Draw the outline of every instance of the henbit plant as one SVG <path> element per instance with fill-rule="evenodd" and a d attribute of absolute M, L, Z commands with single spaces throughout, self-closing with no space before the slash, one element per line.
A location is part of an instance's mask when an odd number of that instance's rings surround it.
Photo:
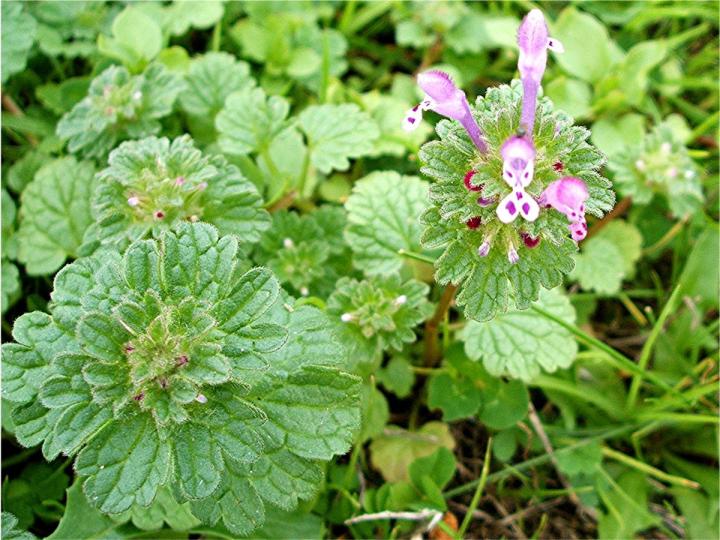
<path fill-rule="evenodd" d="M 57 136 L 68 141 L 68 150 L 81 156 L 103 160 L 118 142 L 127 139 L 135 139 L 159 133 L 161 126 L 158 120 L 171 113 L 175 99 L 183 88 L 183 80 L 159 64 L 154 64 L 138 75 L 131 75 L 125 67 L 110 66 L 92 81 L 87 97 L 83 99 L 61 118 L 57 125 Z"/>
<path fill-rule="evenodd" d="M 422 172 L 436 180 L 430 187 L 431 205 L 422 216 L 425 227 L 422 239 L 425 248 L 444 248 L 443 255 L 435 262 L 437 283 L 458 286 L 457 300 L 468 318 L 486 321 L 513 306 L 523 309 L 538 298 L 540 286 L 552 290 L 573 267 L 572 254 L 586 234 L 585 212 L 600 216 L 612 208 L 615 199 L 609 181 L 597 172 L 604 162 L 604 156 L 587 142 L 590 132 L 585 128 L 573 126 L 570 117 L 554 109 L 548 99 L 537 102 L 537 93 L 546 62 L 548 48 L 563 50 L 558 42 L 549 37 L 541 11 L 533 10 L 524 20 L 518 33 L 521 81 L 489 90 L 471 108 L 464 95 L 443 72 L 430 72 L 420 75 L 418 81 L 426 96 L 421 104 L 407 113 L 406 126 L 411 129 L 418 124 L 422 110 L 433 110 L 458 122 L 441 121 L 436 128 L 441 140 L 427 143 L 421 149 Z M 562 214 L 571 222 L 564 224 Z"/>
<path fill-rule="evenodd" d="M 708 134 L 717 123 L 716 86 L 709 76 L 717 58 L 717 18 L 711 7 L 665 2 L 661 9 L 599 5 L 549 6 L 553 39 L 540 12 L 511 3 L 277 3 L 154 1 L 131 4 L 3 1 L 3 179 L 2 202 L 3 416 L 3 537 L 53 539 L 111 537 L 391 538 L 445 532 L 449 537 L 592 536 L 611 538 L 656 535 L 710 538 L 717 529 L 716 410 L 707 396 L 717 392 L 717 298 L 716 149 Z M 427 110 L 449 117 L 435 125 L 440 139 L 423 145 L 433 128 L 420 117 Z M 519 79 L 467 100 L 468 94 L 512 77 L 518 52 Z M 553 500 L 564 503 L 535 516 L 522 509 Z M 592 123 L 592 140 L 604 157 L 568 116 Z M 592 519 L 568 520 L 568 502 Z M 601 173 L 618 182 L 619 206 Z M 520 521 L 496 516 L 498 502 Z M 645 126 L 664 122 L 645 138 Z"/>
<path fill-rule="evenodd" d="M 677 218 L 686 218 L 701 207 L 704 200 L 698 168 L 689 156 L 685 146 L 674 133 L 671 124 L 663 123 L 657 126 L 636 145 L 626 149 L 609 165 L 615 174 L 615 182 L 618 190 L 623 196 L 632 197 L 633 202 L 642 205 L 649 204 L 655 195 L 662 195 L 666 200 L 672 214 Z"/>
<path fill-rule="evenodd" d="M 124 142 L 111 152 L 107 168 L 98 173 L 92 206 L 94 222 L 87 230 L 82 250 L 87 254 L 98 248 L 124 251 L 132 241 L 150 236 L 154 237 L 184 221 L 195 222 L 200 220 L 213 224 L 224 234 L 234 233 L 244 247 L 259 240 L 261 232 L 270 226 L 270 216 L 262 207 L 262 200 L 254 185 L 243 176 L 236 166 L 230 164 L 221 156 L 205 154 L 196 148 L 190 136 L 185 135 L 174 139 L 150 137 L 135 141 Z"/>
<path fill-rule="evenodd" d="M 277 279 L 265 268 L 250 269 L 240 256 L 235 236 L 220 236 L 212 225 L 187 223 L 160 235 L 157 239 L 132 242 L 123 256 L 109 250 L 68 265 L 57 275 L 49 313 L 31 312 L 16 320 L 12 343 L 3 345 L 4 378 L 3 397 L 14 405 L 12 414 L 18 440 L 27 447 L 43 442 L 43 455 L 50 460 L 61 454 L 75 457 L 75 471 L 83 480 L 83 490 L 91 504 L 109 515 L 152 504 L 160 489 L 171 488 L 177 502 L 189 501 L 193 514 L 210 525 L 219 521 L 236 534 L 247 534 L 264 523 L 263 500 L 289 510 L 314 493 L 322 479 L 321 462 L 347 450 L 359 425 L 359 379 L 332 366 L 344 364 L 343 353 L 327 329 L 314 329 L 316 355 L 308 355 L 301 340 L 285 344 L 291 327 L 312 315 L 313 308 L 294 310 L 281 294 Z"/>

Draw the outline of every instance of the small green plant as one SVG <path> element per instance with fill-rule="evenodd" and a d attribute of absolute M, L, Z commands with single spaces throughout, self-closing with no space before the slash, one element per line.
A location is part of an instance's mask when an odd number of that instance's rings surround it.
<path fill-rule="evenodd" d="M 718 525 L 718 248 L 717 51 L 717 2 L 543 3 L 541 11 L 520 2 L 277 2 L 154 0 L 140 2 L 4 0 L 2 4 L 2 382 L 2 537 L 11 539 L 176 538 L 180 539 L 467 538 L 717 538 Z"/>

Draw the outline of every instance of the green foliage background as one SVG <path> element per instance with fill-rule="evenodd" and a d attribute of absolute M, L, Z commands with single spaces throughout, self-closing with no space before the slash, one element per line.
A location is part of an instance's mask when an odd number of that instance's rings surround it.
<path fill-rule="evenodd" d="M 54 538 L 405 538 L 430 526 L 452 538 L 718 538 L 718 483 L 718 1 L 463 2 L 459 1 L 237 2 L 175 0 L 168 2 L 2 1 L 2 538 Z M 602 175 L 612 182 L 617 204 L 603 191 L 586 239 L 574 253 L 568 241 L 558 261 L 539 256 L 549 242 L 518 266 L 516 278 L 533 291 L 511 304 L 490 302 L 487 287 L 454 296 L 454 287 L 474 263 L 443 247 L 450 237 L 469 238 L 430 202 L 457 191 L 468 162 L 458 128 L 430 113 L 412 134 L 400 129 L 405 112 L 423 98 L 412 77 L 423 69 L 445 69 L 471 100 L 517 77 L 516 27 L 533 6 L 542 9 L 565 54 L 551 55 L 543 82 L 544 108 L 579 125 L 571 137 L 593 144 L 562 155 L 602 193 Z M 168 359 L 149 380 L 130 356 L 143 335 L 164 344 Z M 512 131 L 513 86 L 490 93 L 501 108 L 493 136 Z M 410 521 L 366 515 L 385 512 L 412 513 Z M 192 347 L 192 370 L 184 370 L 184 346 Z"/>

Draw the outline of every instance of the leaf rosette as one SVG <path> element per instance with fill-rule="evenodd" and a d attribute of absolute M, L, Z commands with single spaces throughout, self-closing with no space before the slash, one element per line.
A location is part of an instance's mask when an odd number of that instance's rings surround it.
<path fill-rule="evenodd" d="M 327 311 L 338 318 L 344 326 L 347 339 L 350 343 L 364 342 L 367 347 L 358 347 L 372 352 L 370 360 L 380 352 L 388 349 L 401 350 L 404 344 L 414 342 L 416 338 L 414 328 L 428 317 L 432 311 L 432 306 L 427 299 L 429 288 L 425 283 L 412 279 L 403 282 L 396 274 L 386 277 L 376 277 L 360 281 L 346 277 L 342 278 L 337 282 L 335 290 L 328 300 Z"/>
<path fill-rule="evenodd" d="M 186 223 L 154 240 L 135 241 L 122 257 L 107 252 L 69 264 L 56 277 L 49 315 L 35 311 L 17 319 L 13 333 L 16 343 L 3 345 L 3 397 L 13 402 L 18 441 L 29 446 L 43 442 L 44 457 L 51 460 L 59 454 L 77 455 L 75 468 L 89 502 L 105 513 L 118 514 L 134 507 L 151 505 L 162 488 L 169 487 L 179 503 L 189 501 L 194 515 L 210 524 L 221 520 L 234 534 L 246 534 L 264 523 L 264 500 L 289 510 L 313 494 L 322 479 L 321 462 L 347 450 L 359 425 L 359 379 L 336 368 L 343 359 L 331 335 L 317 327 L 329 325 L 316 320 L 324 314 L 307 306 L 294 311 L 281 296 L 279 283 L 268 269 L 254 268 L 244 273 L 236 236 L 220 236 L 212 225 Z M 316 362 L 305 356 L 307 347 L 334 349 L 337 358 L 334 364 L 318 353 Z M 311 346 L 300 339 L 285 345 L 288 335 L 302 330 L 315 336 Z"/>
<path fill-rule="evenodd" d="M 170 114 L 176 98 L 183 88 L 183 80 L 159 64 L 154 64 L 138 75 L 132 76 L 125 67 L 110 66 L 92 81 L 87 95 L 59 120 L 56 131 L 59 137 L 68 141 L 68 150 L 88 158 L 104 159 L 120 140 L 140 138 L 158 133 L 161 128 L 159 119 Z"/>
<path fill-rule="evenodd" d="M 268 266 L 283 284 L 289 286 L 291 291 L 304 296 L 312 295 L 325 298 L 330 295 L 339 277 L 351 273 L 350 252 L 343 239 L 342 232 L 347 221 L 342 207 L 325 206 L 308 214 L 300 215 L 294 212 L 280 211 L 273 213 L 271 228 L 264 232 L 254 251 L 254 260 L 259 264 Z"/>
<path fill-rule="evenodd" d="M 99 173 L 93 201 L 94 224 L 90 226 L 85 238 L 85 250 L 93 250 L 98 244 L 123 251 L 131 241 L 149 236 L 156 236 L 183 221 L 194 222 L 200 220 L 214 224 L 224 234 L 235 233 L 243 244 L 255 243 L 270 224 L 269 214 L 262 208 L 262 199 L 253 184 L 245 178 L 235 166 L 229 164 L 222 156 L 207 156 L 197 149 L 189 136 L 185 135 L 174 139 L 150 137 L 137 141 L 127 141 L 111 152 L 108 167 Z"/>
<path fill-rule="evenodd" d="M 609 165 L 615 175 L 614 179 L 618 189 L 623 195 L 632 197 L 634 203 L 641 205 L 648 204 L 656 194 L 664 196 L 673 215 L 678 218 L 683 218 L 697 211 L 704 201 L 699 171 L 683 143 L 674 135 L 672 126 L 667 122 L 655 127 L 652 132 L 646 135 L 638 146 L 629 148 L 612 160 Z"/>
<path fill-rule="evenodd" d="M 459 123 L 443 119 L 435 128 L 441 140 L 427 142 L 421 149 L 422 172 L 436 181 L 430 187 L 431 204 L 421 217 L 425 227 L 421 240 L 427 249 L 443 248 L 444 252 L 435 264 L 437 281 L 441 284 L 451 283 L 459 286 L 457 301 L 469 319 L 487 320 L 515 305 L 519 309 L 527 308 L 538 297 L 541 286 L 547 289 L 555 288 L 573 267 L 572 255 L 578 247 L 568 236 L 567 220 L 560 212 L 542 209 L 534 222 L 518 219 L 506 225 L 496 217 L 497 202 L 507 194 L 508 188 L 503 178 L 503 159 L 500 152 L 503 143 L 517 132 L 521 114 L 522 87 L 517 80 L 511 84 L 489 89 L 485 97 L 480 97 L 471 109 L 489 147 L 487 154 L 480 154 Z M 604 156 L 586 141 L 591 133 L 586 129 L 572 124 L 572 119 L 561 111 L 555 111 L 549 99 L 543 98 L 538 105 L 533 139 L 536 153 L 534 178 L 525 191 L 537 200 L 548 185 L 566 175 L 581 178 L 588 187 L 587 212 L 599 217 L 612 208 L 615 199 L 608 180 L 597 172 L 605 160 Z M 471 186 L 483 189 L 468 190 L 463 179 L 472 170 Z M 491 246 L 487 256 L 480 256 L 478 250 L 485 241 Z M 512 263 L 507 255 L 512 247 L 520 259 Z"/>

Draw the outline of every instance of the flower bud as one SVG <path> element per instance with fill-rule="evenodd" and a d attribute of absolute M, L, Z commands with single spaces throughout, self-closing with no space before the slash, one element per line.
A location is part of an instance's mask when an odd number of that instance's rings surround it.
<path fill-rule="evenodd" d="M 577 241 L 584 239 L 587 233 L 587 225 L 585 221 L 585 202 L 589 195 L 586 184 L 580 179 L 575 177 L 564 177 L 550 184 L 543 193 L 540 198 L 540 204 L 547 207 L 551 207 L 560 212 L 566 215 L 570 222 L 569 229 L 574 240 Z"/>
<path fill-rule="evenodd" d="M 483 138 L 481 130 L 472 115 L 465 93 L 456 87 L 449 75 L 441 71 L 428 71 L 418 75 L 417 80 L 420 87 L 425 93 L 425 97 L 421 103 L 408 111 L 404 121 L 403 126 L 406 131 L 411 131 L 417 128 L 422 117 L 422 111 L 431 110 L 439 114 L 460 122 L 465 129 L 475 145 L 481 153 L 487 153 L 487 145 Z"/>
<path fill-rule="evenodd" d="M 549 37 L 548 30 L 543 14 L 539 9 L 533 9 L 524 18 L 518 30 L 518 37 L 519 55 L 518 66 L 523 86 L 523 99 L 521 119 L 521 123 L 531 138 L 533 133 L 538 92 L 547 62 L 547 48 L 559 53 L 565 52 L 562 44 L 557 40 Z"/>

